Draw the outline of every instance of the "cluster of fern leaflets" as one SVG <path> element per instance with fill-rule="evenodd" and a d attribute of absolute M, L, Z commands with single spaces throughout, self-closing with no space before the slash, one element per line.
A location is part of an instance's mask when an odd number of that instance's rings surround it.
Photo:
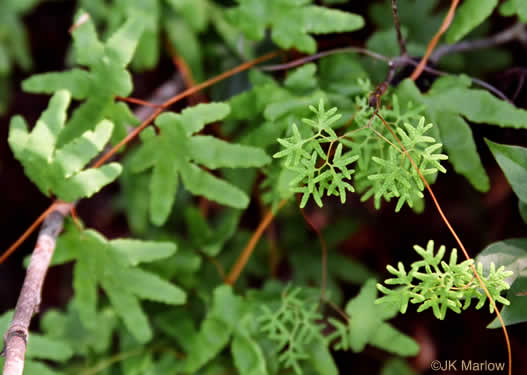
<path fill-rule="evenodd" d="M 434 243 L 431 239 L 425 249 L 415 244 L 414 249 L 423 259 L 412 263 L 410 270 L 406 271 L 404 265 L 399 261 L 397 269 L 390 265 L 387 266 L 387 270 L 396 277 L 385 280 L 385 284 L 401 286 L 396 289 L 390 289 L 381 284 L 377 284 L 377 288 L 386 295 L 378 299 L 376 303 L 388 302 L 398 304 L 401 313 L 405 313 L 409 302 L 420 305 L 417 311 L 421 312 L 431 307 L 437 319 L 444 319 L 448 308 L 457 313 L 468 308 L 473 298 L 479 300 L 475 309 L 480 309 L 486 302 L 487 296 L 480 288 L 479 282 L 475 277 L 471 267 L 474 263 L 473 258 L 457 264 L 457 250 L 453 248 L 448 264 L 443 259 L 445 252 L 445 246 L 441 246 L 434 255 Z M 509 289 L 509 284 L 504 280 L 514 273 L 506 270 L 504 266 L 497 268 L 491 262 L 489 274 L 484 277 L 482 264 L 478 263 L 477 270 L 478 274 L 485 284 L 492 299 L 505 305 L 511 304 L 507 299 L 501 296 L 501 292 Z M 490 313 L 494 311 L 493 305 L 489 303 Z"/>
<path fill-rule="evenodd" d="M 279 138 L 278 142 L 286 149 L 274 154 L 275 159 L 285 157 L 284 167 L 294 172 L 290 184 L 293 192 L 303 193 L 301 207 L 305 206 L 311 195 L 319 206 L 323 206 L 321 198 L 324 194 L 340 196 L 342 204 L 346 202 L 346 191 L 355 192 L 350 180 L 354 173 L 354 184 L 362 194 L 362 201 L 374 196 L 375 207 L 379 208 L 382 197 L 389 202 L 392 198 L 399 198 L 395 210 L 399 211 L 406 202 L 412 208 L 423 196 L 424 184 L 419 173 L 411 163 L 410 158 L 414 161 L 421 174 L 432 179 L 439 171 L 445 173 L 445 168 L 439 163 L 449 157 L 440 153 L 442 144 L 436 142 L 435 138 L 427 134 L 434 126 L 426 123 L 424 117 L 419 116 L 420 109 L 410 109 L 406 112 L 401 112 L 398 102 L 397 96 L 393 95 L 390 107 L 383 106 L 379 111 L 381 117 L 391 122 L 396 134 L 391 132 L 367 104 L 367 95 L 357 97 L 358 113 L 352 122 L 356 127 L 339 136 L 332 128 L 332 124 L 341 119 L 336 107 L 326 111 L 321 98 L 318 108 L 309 106 L 316 116 L 315 120 L 303 118 L 303 122 L 313 129 L 299 129 L 295 123 L 291 126 L 292 134 L 289 138 Z M 356 172 L 348 167 L 355 162 Z"/>
<path fill-rule="evenodd" d="M 302 372 L 299 362 L 309 357 L 308 350 L 309 345 L 316 341 L 321 342 L 325 344 L 325 339 L 322 333 L 323 325 L 319 324 L 323 317 L 318 310 L 318 300 L 310 300 L 301 295 L 304 291 L 299 287 L 291 289 L 287 288 L 283 291 L 281 304 L 279 310 L 273 311 L 266 305 L 262 306 L 263 314 L 259 317 L 260 329 L 271 340 L 275 343 L 275 353 L 278 357 L 279 362 L 286 368 L 293 368 L 296 374 L 301 374 Z"/>
<path fill-rule="evenodd" d="M 318 108 L 310 106 L 310 110 L 316 114 L 316 120 L 303 119 L 304 123 L 312 127 L 314 134 L 304 139 L 298 129 L 297 125 L 293 123 L 292 127 L 293 135 L 289 138 L 277 140 L 286 149 L 272 155 L 276 158 L 287 156 L 284 166 L 296 172 L 295 178 L 291 181 L 291 185 L 301 184 L 292 191 L 303 193 L 301 207 L 305 206 L 311 194 L 319 206 L 323 206 L 321 198 L 326 190 L 328 196 L 333 194 L 339 196 L 344 204 L 346 199 L 346 190 L 354 192 L 353 187 L 343 179 L 350 179 L 354 170 L 347 169 L 349 165 L 358 159 L 357 155 L 342 154 L 343 145 L 335 132 L 330 126 L 341 117 L 335 107 L 325 112 L 323 100 L 320 100 Z M 329 144 L 329 149 L 326 153 L 322 148 L 321 144 Z M 335 147 L 335 153 L 331 154 L 332 147 Z M 324 161 L 319 164 L 319 157 Z"/>
<path fill-rule="evenodd" d="M 170 112 L 163 114 L 156 119 L 156 124 L 160 130 L 160 134 L 156 135 L 152 128 L 142 133 L 143 143 L 131 159 L 132 172 L 137 173 L 152 169 L 152 176 L 150 186 L 150 218 L 155 225 L 163 225 L 170 214 L 178 187 L 180 177 L 187 190 L 196 195 L 201 195 L 220 203 L 237 208 L 245 208 L 249 202 L 247 195 L 239 188 L 199 168 L 197 163 L 211 169 L 224 168 L 239 168 L 260 167 L 268 163 L 270 159 L 263 150 L 250 146 L 232 144 L 214 137 L 196 134 L 208 124 L 225 118 L 230 111 L 229 105 L 222 103 L 206 103 L 183 110 L 181 114 Z"/>
<path fill-rule="evenodd" d="M 110 138 L 114 127 L 112 122 L 104 120 L 97 125 L 94 131 L 89 130 L 61 147 L 57 147 L 58 140 L 65 130 L 66 112 L 71 99 L 70 93 L 65 90 L 60 90 L 51 99 L 47 110 L 43 112 L 33 129 L 29 133 L 26 121 L 20 116 L 13 117 L 11 123 L 8 141 L 15 156 L 23 165 L 26 175 L 36 184 L 44 195 L 53 195 L 64 201 L 72 202 L 81 198 L 89 197 L 117 178 L 121 172 L 121 166 L 117 163 L 111 163 L 97 169 L 91 168 L 83 170 L 86 164 L 99 153 Z"/>

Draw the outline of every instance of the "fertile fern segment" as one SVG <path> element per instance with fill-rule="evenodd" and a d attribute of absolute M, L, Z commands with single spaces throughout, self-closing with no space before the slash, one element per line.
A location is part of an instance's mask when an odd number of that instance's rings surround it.
<path fill-rule="evenodd" d="M 300 130 L 296 124 L 291 126 L 292 135 L 287 138 L 279 138 L 278 142 L 286 149 L 274 154 L 275 158 L 287 157 L 283 165 L 294 173 L 290 183 L 292 192 L 303 193 L 301 207 L 305 207 L 310 195 L 320 207 L 323 194 L 340 196 L 341 202 L 345 203 L 346 191 L 355 192 L 351 179 L 353 173 L 355 186 L 359 192 L 363 193 L 362 201 L 374 197 L 375 206 L 379 209 L 381 198 L 389 201 L 393 198 L 399 198 L 395 210 L 399 211 L 406 202 L 411 207 L 423 197 L 424 185 L 419 174 L 410 161 L 409 156 L 414 160 L 422 175 L 431 179 L 438 172 L 446 172 L 440 161 L 449 158 L 440 152 L 442 145 L 427 133 L 433 128 L 433 124 L 425 124 L 425 118 L 419 115 L 420 108 L 411 108 L 402 114 L 396 95 L 392 99 L 392 106 L 380 108 L 380 115 L 391 123 L 404 148 L 399 145 L 398 141 L 367 104 L 367 96 L 357 97 L 357 106 L 359 110 L 351 123 L 354 128 L 338 136 L 331 126 L 341 118 L 335 107 L 326 111 L 321 99 L 318 108 L 309 106 L 316 116 L 315 120 L 303 119 L 304 124 L 309 125 Z M 354 162 L 355 170 L 349 167 Z"/>
<path fill-rule="evenodd" d="M 479 282 L 474 276 L 471 266 L 474 262 L 473 258 L 457 264 L 457 250 L 453 249 L 448 263 L 442 260 L 445 254 L 445 246 L 441 246 L 434 255 L 434 243 L 431 239 L 425 249 L 417 245 L 413 248 L 423 259 L 412 263 L 411 269 L 407 272 L 400 261 L 397 269 L 388 265 L 387 270 L 396 277 L 385 280 L 385 284 L 401 286 L 396 289 L 390 289 L 381 284 L 377 284 L 377 288 L 386 295 L 378 299 L 375 303 L 381 303 L 385 302 L 394 303 L 399 306 L 401 313 L 405 313 L 409 302 L 420 305 L 417 311 L 420 312 L 432 307 L 434 315 L 439 319 L 444 319 L 449 308 L 457 313 L 469 307 L 473 298 L 479 300 L 475 309 L 480 309 L 485 303 L 487 296 L 480 288 Z M 500 295 L 502 291 L 509 289 L 509 284 L 504 280 L 512 275 L 513 271 L 506 271 L 504 266 L 497 268 L 491 263 L 489 275 L 483 276 L 483 267 L 480 262 L 477 267 L 478 274 L 484 282 L 493 300 L 506 305 L 511 304 L 508 300 Z M 493 313 L 493 305 L 489 304 L 490 312 Z"/>

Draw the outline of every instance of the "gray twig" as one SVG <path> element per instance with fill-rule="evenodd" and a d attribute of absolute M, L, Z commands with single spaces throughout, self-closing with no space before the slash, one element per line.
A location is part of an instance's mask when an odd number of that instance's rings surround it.
<path fill-rule="evenodd" d="M 274 71 L 290 69 L 330 55 L 344 53 L 356 53 L 368 56 L 374 59 L 386 62 L 389 66 L 388 83 L 392 80 L 396 69 L 399 69 L 409 65 L 417 66 L 418 62 L 407 56 L 400 56 L 391 58 L 363 48 L 357 47 L 345 47 L 321 52 L 298 59 L 284 64 L 268 65 L 260 67 L 261 70 L 266 71 Z M 486 89 L 502 99 L 510 102 L 510 99 L 498 89 L 484 81 L 474 77 L 470 77 L 473 83 Z M 440 76 L 449 75 L 450 73 L 442 71 L 425 66 L 424 71 Z"/>
<path fill-rule="evenodd" d="M 3 375 L 20 375 L 23 373 L 25 352 L 29 333 L 28 330 L 31 319 L 38 312 L 41 300 L 41 294 L 44 281 L 55 247 L 57 237 L 63 227 L 64 216 L 66 216 L 71 208 L 73 204 L 64 203 L 57 206 L 55 210 L 43 222 L 36 244 L 17 303 L 14 316 L 4 337 L 4 351 L 6 358 L 3 371 Z"/>
<path fill-rule="evenodd" d="M 437 63 L 444 55 L 460 52 L 462 52 L 488 48 L 495 46 L 504 44 L 512 41 L 517 40 L 523 43 L 527 43 L 527 29 L 525 24 L 521 23 L 516 23 L 516 24 L 490 37 L 481 39 L 464 41 L 450 45 L 441 45 L 431 54 L 430 61 L 433 63 Z"/>

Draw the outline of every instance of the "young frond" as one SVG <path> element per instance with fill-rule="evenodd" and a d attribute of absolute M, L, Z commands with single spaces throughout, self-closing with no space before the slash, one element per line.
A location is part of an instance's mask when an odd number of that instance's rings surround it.
<path fill-rule="evenodd" d="M 376 303 L 390 302 L 398 304 L 401 313 L 405 313 L 409 302 L 419 304 L 418 313 L 431 307 L 436 318 L 443 320 L 448 309 L 459 313 L 470 306 L 472 298 L 478 299 L 476 309 L 482 308 L 487 298 L 473 274 L 471 266 L 475 262 L 471 259 L 457 264 L 457 250 L 453 249 L 448 263 L 442 260 L 445 254 L 445 247 L 441 246 L 434 255 L 434 242 L 430 240 L 425 249 L 417 245 L 413 248 L 423 259 L 412 263 L 410 271 L 406 272 L 402 263 L 398 264 L 398 270 L 388 265 L 387 270 L 396 277 L 385 280 L 386 285 L 400 285 L 398 289 L 389 289 L 381 284 L 377 284 L 377 289 L 386 295 L 378 299 Z M 512 271 L 506 271 L 503 266 L 497 269 L 492 262 L 488 276 L 484 276 L 482 264 L 478 263 L 477 271 L 495 302 L 499 302 L 505 305 L 509 305 L 509 301 L 500 295 L 502 291 L 509 289 L 509 284 L 504 280 L 512 275 Z M 489 304 L 491 314 L 493 311 L 493 305 Z"/>
<path fill-rule="evenodd" d="M 87 164 L 101 151 L 110 138 L 114 127 L 113 123 L 107 120 L 103 120 L 96 125 L 94 130 L 87 131 L 60 147 L 56 147 L 58 140 L 65 130 L 66 112 L 71 100 L 71 94 L 65 90 L 60 90 L 51 99 L 47 108 L 41 115 L 33 129 L 29 132 L 27 122 L 20 116 L 16 116 L 11 120 L 8 142 L 15 156 L 22 164 L 26 174 L 32 182 L 36 184 L 42 193 L 48 196 L 53 195 L 64 201 L 72 202 L 78 199 L 92 196 L 102 188 L 116 179 L 121 172 L 121 165 L 117 163 L 110 163 L 97 169 L 93 168 L 84 169 Z"/>
<path fill-rule="evenodd" d="M 431 123 L 426 124 L 424 117 L 418 115 L 422 109 L 410 108 L 409 113 L 402 113 L 396 96 L 392 96 L 393 108 L 382 107 L 380 112 L 383 117 L 390 120 L 404 148 L 379 118 L 374 116 L 373 109 L 367 106 L 367 95 L 357 98 L 358 111 L 354 121 L 358 127 L 339 136 L 331 126 L 341 118 L 335 107 L 325 111 L 324 102 L 320 100 L 318 107 L 308 107 L 315 115 L 315 119 L 302 119 L 303 123 L 311 127 L 299 129 L 293 122 L 290 137 L 277 139 L 284 149 L 274 154 L 275 159 L 285 157 L 284 167 L 296 173 L 291 182 L 293 192 L 302 193 L 301 207 L 305 206 L 311 196 L 320 207 L 324 194 L 340 196 L 342 204 L 346 202 L 346 191 L 354 192 L 356 187 L 362 194 L 362 201 L 374 197 L 375 208 L 379 208 L 382 199 L 389 201 L 393 198 L 398 199 L 395 211 L 399 211 L 405 203 L 412 207 L 423 198 L 424 184 L 419 173 L 410 162 L 409 157 L 414 161 L 423 176 L 431 178 L 438 172 L 447 172 L 440 162 L 449 158 L 440 152 L 442 145 L 427 133 L 434 127 Z M 356 169 L 349 169 L 353 162 Z M 353 185 L 350 183 L 353 173 Z"/>
<path fill-rule="evenodd" d="M 355 190 L 349 182 L 354 171 L 348 167 L 360 157 L 349 153 L 343 153 L 343 145 L 340 138 L 330 126 L 341 118 L 341 114 L 336 114 L 337 108 L 332 108 L 326 111 L 322 98 L 317 108 L 313 106 L 308 107 L 316 115 L 315 119 L 303 119 L 303 123 L 310 126 L 308 136 L 304 138 L 295 123 L 291 128 L 293 135 L 290 137 L 277 140 L 285 149 L 274 154 L 273 157 L 278 158 L 286 157 L 284 165 L 287 169 L 295 172 L 295 176 L 291 181 L 291 191 L 303 194 L 300 206 L 304 207 L 311 196 L 321 208 L 323 194 L 339 196 L 343 204 L 346 200 L 346 191 L 354 192 Z M 326 152 L 322 146 L 327 146 Z"/>

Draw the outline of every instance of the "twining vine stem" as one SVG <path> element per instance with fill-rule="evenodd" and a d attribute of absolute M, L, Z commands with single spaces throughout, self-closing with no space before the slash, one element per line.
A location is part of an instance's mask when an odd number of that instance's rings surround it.
<path fill-rule="evenodd" d="M 318 60 L 324 57 L 336 54 L 347 53 L 356 53 L 365 55 L 377 60 L 386 62 L 392 71 L 395 69 L 399 69 L 409 65 L 416 66 L 420 63 L 419 62 L 409 57 L 400 56 L 391 58 L 375 52 L 359 47 L 346 47 L 328 50 L 304 57 L 282 64 L 276 64 L 263 66 L 259 68 L 264 71 L 271 71 L 286 70 L 305 64 L 309 62 Z M 488 83 L 478 78 L 468 76 L 472 81 L 475 84 L 491 92 L 498 97 L 508 102 L 512 102 L 505 94 L 495 87 Z M 443 76 L 450 75 L 450 73 L 426 66 L 422 69 L 426 72 L 439 76 Z M 450 53 L 451 52 L 445 52 L 445 54 Z"/>
<path fill-rule="evenodd" d="M 518 22 L 512 26 L 498 33 L 487 38 L 463 41 L 453 44 L 440 45 L 431 55 L 429 59 L 431 63 L 437 63 L 443 56 L 448 54 L 489 48 L 493 46 L 501 45 L 516 40 L 527 44 L 527 28 L 525 24 Z"/>
<path fill-rule="evenodd" d="M 413 72 L 410 77 L 411 80 L 415 81 L 422 73 L 432 52 L 437 44 L 442 35 L 446 32 L 450 25 L 454 17 L 456 9 L 459 3 L 459 0 L 452 0 L 450 7 L 444 20 L 438 31 L 431 40 L 428 45 L 425 54 Z"/>
<path fill-rule="evenodd" d="M 236 262 L 229 273 L 225 280 L 226 284 L 232 285 L 236 282 L 240 275 L 242 271 L 245 267 L 252 253 L 260 238 L 272 221 L 277 211 L 281 209 L 287 202 L 285 199 L 280 202 L 275 210 L 269 210 L 260 223 L 257 228 L 253 233 L 249 241 L 239 256 Z"/>
<path fill-rule="evenodd" d="M 471 259 L 462 242 L 449 221 L 443 211 L 432 189 L 424 177 L 413 159 L 406 148 L 395 133 L 381 115 L 380 115 L 376 109 L 373 116 L 377 116 L 383 123 L 388 130 L 395 139 L 399 145 L 425 185 L 441 218 L 458 244 L 467 260 Z M 508 374 L 512 375 L 512 354 L 508 331 L 497 306 L 494 300 L 490 294 L 485 284 L 477 272 L 475 267 L 472 263 L 470 266 L 481 287 L 484 291 L 489 300 L 500 323 L 503 331 L 506 343 L 508 355 Z"/>

